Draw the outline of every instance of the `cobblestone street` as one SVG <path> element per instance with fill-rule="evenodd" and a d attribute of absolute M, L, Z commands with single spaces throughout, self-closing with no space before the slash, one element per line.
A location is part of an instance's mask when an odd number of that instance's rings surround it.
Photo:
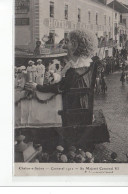
<path fill-rule="evenodd" d="M 97 145 L 96 146 L 94 153 L 96 158 L 99 159 L 105 160 L 106 159 L 110 159 L 110 156 L 112 152 L 116 152 L 118 156 L 117 160 L 121 162 L 127 161 L 126 160 L 126 155 L 124 154 L 128 153 L 128 85 L 126 82 L 124 86 L 121 85 L 120 78 L 121 72 L 116 72 L 112 74 L 108 76 L 107 76 L 106 80 L 108 88 L 107 94 L 103 95 L 104 94 L 95 95 L 94 109 L 99 110 L 97 109 L 102 109 L 107 123 L 110 135 L 110 143 L 106 143 Z"/>

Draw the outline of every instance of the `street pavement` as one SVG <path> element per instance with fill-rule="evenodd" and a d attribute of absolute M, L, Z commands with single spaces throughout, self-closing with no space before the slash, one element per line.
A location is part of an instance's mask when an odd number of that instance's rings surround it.
<path fill-rule="evenodd" d="M 112 152 L 116 152 L 118 156 L 116 161 L 122 162 L 126 162 L 127 160 L 126 154 L 128 154 L 128 83 L 126 83 L 123 87 L 120 81 L 120 78 L 121 72 L 116 72 L 112 74 L 111 74 L 106 77 L 106 81 L 108 89 L 106 95 L 102 94 L 96 95 L 95 93 L 94 109 L 97 110 L 102 109 L 108 126 L 108 128 L 110 135 L 110 143 L 97 144 L 95 148 L 94 153 L 96 159 L 101 161 L 106 160 L 110 160 L 111 156 L 110 158 Z"/>

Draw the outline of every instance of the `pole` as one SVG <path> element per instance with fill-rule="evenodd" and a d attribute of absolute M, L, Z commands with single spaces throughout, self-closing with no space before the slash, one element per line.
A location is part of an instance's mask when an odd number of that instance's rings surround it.
<path fill-rule="evenodd" d="M 112 15 L 112 37 L 113 41 L 112 46 L 112 50 L 114 47 L 114 34 L 115 30 L 114 19 L 114 6 L 115 0 L 113 0 L 113 4 Z"/>
<path fill-rule="evenodd" d="M 112 22 L 113 28 L 112 27 L 113 31 L 112 35 L 113 33 L 113 37 L 112 37 L 114 41 L 114 29 L 115 29 L 114 26 L 114 14 L 115 6 L 114 8 L 115 0 L 113 0 L 113 4 L 112 17 Z"/>

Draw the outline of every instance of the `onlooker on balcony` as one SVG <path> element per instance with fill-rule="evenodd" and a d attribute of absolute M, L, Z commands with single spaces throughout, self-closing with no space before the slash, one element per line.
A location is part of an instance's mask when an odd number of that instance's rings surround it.
<path fill-rule="evenodd" d="M 40 55 L 41 51 L 41 41 L 37 41 L 36 44 L 36 48 L 35 46 L 34 54 L 37 55 L 35 56 Z"/>

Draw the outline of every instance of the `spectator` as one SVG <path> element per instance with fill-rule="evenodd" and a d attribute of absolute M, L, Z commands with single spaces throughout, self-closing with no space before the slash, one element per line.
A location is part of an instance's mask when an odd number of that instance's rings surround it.
<path fill-rule="evenodd" d="M 120 80 L 122 83 L 123 86 L 125 82 L 125 73 L 123 69 Z"/>
<path fill-rule="evenodd" d="M 127 60 L 127 51 L 124 46 L 123 49 L 121 51 L 121 55 L 123 58 L 123 59 Z"/>
<path fill-rule="evenodd" d="M 43 85 L 44 79 L 45 70 L 45 66 L 42 64 L 42 60 L 40 59 L 38 59 L 37 62 L 37 74 L 36 83 L 42 85 Z"/>

